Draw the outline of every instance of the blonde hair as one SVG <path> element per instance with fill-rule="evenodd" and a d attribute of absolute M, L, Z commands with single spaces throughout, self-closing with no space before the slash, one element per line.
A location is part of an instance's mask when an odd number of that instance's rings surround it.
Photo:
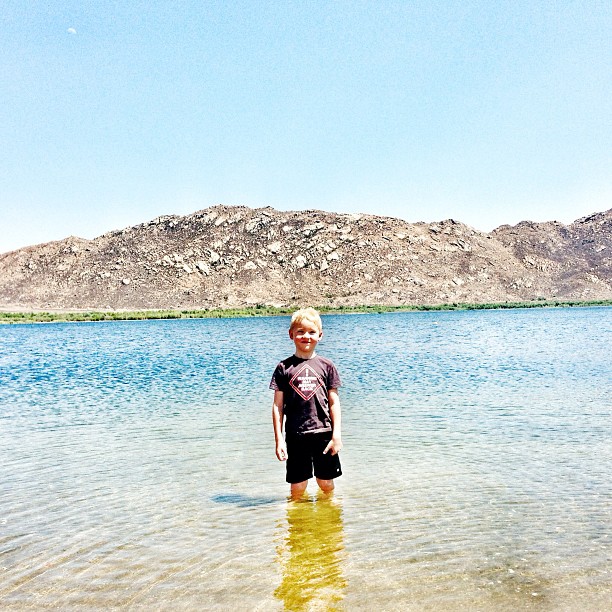
<path fill-rule="evenodd" d="M 321 318 L 318 312 L 312 307 L 307 307 L 294 312 L 291 318 L 290 329 L 291 330 L 295 327 L 301 323 L 305 321 L 311 323 L 318 328 L 319 332 L 322 332 L 322 323 Z"/>

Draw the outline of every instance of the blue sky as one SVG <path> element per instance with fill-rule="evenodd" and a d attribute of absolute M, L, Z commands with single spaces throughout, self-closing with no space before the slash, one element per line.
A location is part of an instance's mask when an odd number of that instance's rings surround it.
<path fill-rule="evenodd" d="M 166 214 L 186 214 L 217 204 L 384 214 L 415 222 L 454 218 L 482 230 L 526 219 L 567 221 L 612 207 L 612 4 L 608 1 L 350 1 L 73 1 L 2 0 L 0 16 L 0 252 L 71 235 L 89 238 Z"/>

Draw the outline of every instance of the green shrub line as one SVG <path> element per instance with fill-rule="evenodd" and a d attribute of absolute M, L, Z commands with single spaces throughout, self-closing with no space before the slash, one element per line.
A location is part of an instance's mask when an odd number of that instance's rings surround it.
<path fill-rule="evenodd" d="M 171 309 L 157 310 L 119 311 L 78 311 L 57 313 L 53 312 L 0 312 L 0 323 L 35 323 L 108 321 L 125 320 L 212 318 L 237 318 L 244 317 L 289 315 L 299 306 L 276 307 L 259 304 L 255 306 L 245 308 L 178 310 Z M 612 300 L 593 300 L 589 301 L 571 300 L 540 300 L 535 301 L 486 303 L 451 303 L 416 305 L 398 305 L 322 306 L 316 307 L 322 314 L 378 314 L 394 312 L 480 310 L 558 307 L 612 306 Z"/>

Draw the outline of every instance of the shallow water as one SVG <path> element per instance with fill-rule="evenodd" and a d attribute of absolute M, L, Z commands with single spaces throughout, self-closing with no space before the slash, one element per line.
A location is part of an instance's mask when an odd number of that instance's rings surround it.
<path fill-rule="evenodd" d="M 312 486 L 303 502 L 288 502 L 283 467 L 274 456 L 268 384 L 276 362 L 291 352 L 286 318 L 159 321 L 0 326 L 0 602 L 2 609 L 84 608 L 177 609 L 516 610 L 600 610 L 610 607 L 611 448 L 612 309 L 608 308 L 419 313 L 324 317 L 325 335 L 319 350 L 336 361 L 344 382 L 341 392 L 344 422 L 343 472 L 333 499 L 320 497 Z"/>

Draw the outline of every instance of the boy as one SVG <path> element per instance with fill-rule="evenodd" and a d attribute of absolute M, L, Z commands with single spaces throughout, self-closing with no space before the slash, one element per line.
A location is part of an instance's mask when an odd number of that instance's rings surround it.
<path fill-rule="evenodd" d="M 318 312 L 312 308 L 300 309 L 292 315 L 289 334 L 295 345 L 295 354 L 277 364 L 270 386 L 274 391 L 272 415 L 276 446 L 276 456 L 281 462 L 286 460 L 287 482 L 291 484 L 291 496 L 298 499 L 304 492 L 313 473 L 321 490 L 328 493 L 334 489 L 333 479 L 342 474 L 338 454 L 342 447 L 341 436 L 341 415 L 338 388 L 341 383 L 336 367 L 330 360 L 316 354 L 315 349 L 323 334 L 321 319 Z M 283 421 L 286 436 L 283 440 Z"/>

